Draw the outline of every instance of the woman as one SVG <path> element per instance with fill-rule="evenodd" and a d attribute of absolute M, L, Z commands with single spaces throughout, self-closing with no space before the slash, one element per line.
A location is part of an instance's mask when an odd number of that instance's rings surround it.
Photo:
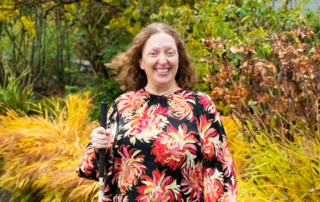
<path fill-rule="evenodd" d="M 152 23 L 139 33 L 128 50 L 115 58 L 108 66 L 123 68 L 121 77 L 126 88 L 132 91 L 119 96 L 115 102 L 119 111 L 118 114 L 115 106 L 111 107 L 108 113 L 108 124 L 111 129 L 96 128 L 91 135 L 91 141 L 85 151 L 80 165 L 77 171 L 80 177 L 98 180 L 98 149 L 103 148 L 108 148 L 109 161 L 106 167 L 106 176 L 104 190 L 104 201 L 193 201 L 235 201 L 236 195 L 236 183 L 233 162 L 228 146 L 224 129 L 220 121 L 218 113 L 210 97 L 203 93 L 185 89 L 194 87 L 195 83 L 194 71 L 180 37 L 170 26 L 160 23 Z M 119 124 L 117 127 L 117 118 L 119 118 Z M 116 129 L 119 126 L 118 134 Z"/>

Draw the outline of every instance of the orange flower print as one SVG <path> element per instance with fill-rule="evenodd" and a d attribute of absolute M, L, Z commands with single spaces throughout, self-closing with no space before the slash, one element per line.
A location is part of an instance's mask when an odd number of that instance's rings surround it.
<path fill-rule="evenodd" d="M 118 102 L 117 107 L 118 105 L 119 114 L 120 112 L 121 116 L 125 118 L 125 117 L 129 116 L 132 112 L 138 108 L 140 108 L 141 104 L 144 104 L 144 99 L 142 98 L 146 96 L 143 93 L 139 92 L 130 92 L 123 95 L 117 100 Z M 115 115 L 116 117 L 116 114 Z"/>
<path fill-rule="evenodd" d="M 200 99 L 199 103 L 202 104 L 203 104 L 205 110 L 209 112 L 209 114 L 213 114 L 217 112 L 217 111 L 214 104 L 212 100 L 209 96 L 204 93 L 200 92 L 198 92 L 199 99 Z"/>
<path fill-rule="evenodd" d="M 194 98 L 188 95 L 182 96 L 184 95 L 178 95 L 174 94 L 170 96 L 168 100 L 168 106 L 170 106 L 170 109 L 169 114 L 173 117 L 180 120 L 184 118 L 186 118 L 191 121 L 193 121 L 194 117 L 192 109 L 193 109 L 193 105 L 191 104 L 196 104 Z"/>
<path fill-rule="evenodd" d="M 157 137 L 160 132 L 161 132 L 163 127 L 165 127 L 168 123 L 167 117 L 165 117 L 169 114 L 167 113 L 168 109 L 166 108 L 162 108 L 159 104 L 155 105 L 153 105 L 148 108 L 147 104 L 139 110 L 133 117 L 131 117 L 127 124 L 122 128 L 127 130 L 127 131 L 124 135 L 124 137 L 129 136 L 133 136 L 130 138 L 130 142 L 134 145 L 136 141 L 136 139 L 143 141 L 147 143 L 153 138 Z"/>
<path fill-rule="evenodd" d="M 220 147 L 221 149 L 221 144 L 219 140 L 219 135 L 216 130 L 215 128 L 211 127 L 211 124 L 212 120 L 206 120 L 206 116 L 204 115 L 202 116 L 200 116 L 200 121 L 199 123 L 197 119 L 198 130 L 202 141 L 202 145 L 204 156 L 205 159 L 210 160 L 215 156 L 217 156 L 217 152 L 218 154 Z M 221 155 L 218 155 L 218 159 L 219 157 Z"/>
<path fill-rule="evenodd" d="M 168 164 L 174 171 L 177 167 L 181 167 L 194 165 L 194 160 L 196 157 L 196 148 L 193 143 L 197 142 L 193 132 L 186 134 L 187 130 L 187 125 L 183 124 L 178 127 L 178 132 L 171 124 L 166 132 L 164 131 L 160 133 L 160 137 L 158 138 L 152 146 L 151 154 L 156 155 L 155 161 L 159 161 L 163 165 Z"/>
<path fill-rule="evenodd" d="M 112 194 L 106 195 L 106 193 L 110 190 L 109 183 L 106 187 L 105 185 L 102 191 L 103 191 L 102 201 L 105 202 L 109 202 L 113 200 L 111 200 Z"/>
<path fill-rule="evenodd" d="M 229 182 L 225 184 L 225 188 L 227 191 L 224 195 L 224 200 L 223 198 L 222 202 L 234 202 L 236 201 L 237 193 L 237 182 L 235 181 L 232 186 Z"/>
<path fill-rule="evenodd" d="M 141 152 L 140 150 L 132 149 L 128 152 L 128 146 L 121 145 L 121 146 L 118 153 L 120 154 L 121 158 L 115 158 L 115 173 L 113 178 L 112 179 L 112 184 L 116 181 L 119 186 L 120 189 L 125 193 L 127 189 L 131 190 L 132 186 L 132 185 L 136 185 L 138 181 L 138 177 L 143 173 L 145 173 L 145 171 L 146 167 L 143 165 L 143 161 L 144 155 L 142 155 L 136 156 Z"/>
<path fill-rule="evenodd" d="M 205 169 L 204 178 L 204 188 L 205 186 L 204 196 L 205 202 L 213 202 L 217 201 L 223 196 L 224 192 L 223 188 L 224 180 L 223 174 L 216 169 L 215 169 L 207 168 L 209 169 Z"/>
<path fill-rule="evenodd" d="M 198 162 L 195 167 L 194 170 L 190 168 L 186 169 L 184 169 L 183 174 L 184 179 L 183 180 L 181 184 L 182 188 L 183 186 L 182 190 L 186 195 L 190 194 L 190 196 L 187 201 L 195 201 L 199 202 L 201 201 L 200 198 L 202 197 L 203 189 L 203 174 L 202 169 L 200 165 L 200 162 Z"/>
<path fill-rule="evenodd" d="M 181 186 L 176 184 L 176 180 L 174 180 L 169 176 L 165 176 L 165 170 L 160 173 L 159 172 L 157 168 L 156 170 L 152 172 L 153 178 L 153 179 L 146 175 L 141 176 L 143 180 L 142 183 L 146 185 L 144 186 L 137 187 L 138 193 L 142 194 L 136 198 L 137 201 L 144 202 L 171 202 L 176 200 L 181 201 L 180 187 Z"/>

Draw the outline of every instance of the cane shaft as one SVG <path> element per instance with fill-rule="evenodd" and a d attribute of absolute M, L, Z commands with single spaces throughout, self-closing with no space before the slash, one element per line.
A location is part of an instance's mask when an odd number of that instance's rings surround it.
<path fill-rule="evenodd" d="M 106 149 L 99 149 L 99 202 L 102 201 L 102 194 L 103 184 L 104 170 L 106 153 Z M 105 98 L 101 104 L 101 111 L 100 122 L 100 126 L 106 129 L 107 121 L 107 114 L 108 104 L 106 101 L 106 99 Z"/>

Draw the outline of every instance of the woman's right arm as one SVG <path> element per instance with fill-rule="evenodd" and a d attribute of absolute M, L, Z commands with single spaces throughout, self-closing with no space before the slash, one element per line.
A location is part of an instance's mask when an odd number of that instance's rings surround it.
<path fill-rule="evenodd" d="M 112 134 L 110 129 L 105 130 L 104 128 L 100 127 L 98 127 L 92 131 L 92 134 L 90 135 L 91 139 L 90 143 L 87 146 L 84 152 L 79 166 L 76 171 L 79 177 L 82 177 L 87 179 L 94 180 L 98 181 L 99 177 L 99 149 L 104 148 L 108 148 L 107 154 L 105 155 L 110 155 L 110 151 L 112 147 L 114 134 Z M 108 121 L 107 126 L 111 127 L 113 130 L 115 127 L 114 113 L 114 109 L 115 108 L 111 107 L 108 112 Z"/>

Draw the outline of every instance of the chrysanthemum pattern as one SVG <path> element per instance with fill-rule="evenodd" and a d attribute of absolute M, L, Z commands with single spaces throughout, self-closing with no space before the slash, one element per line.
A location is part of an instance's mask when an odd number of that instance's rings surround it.
<path fill-rule="evenodd" d="M 199 202 L 213 202 L 218 201 L 235 202 L 237 194 L 237 185 L 232 157 L 228 145 L 225 133 L 217 111 L 212 101 L 208 95 L 195 91 L 181 89 L 171 94 L 163 96 L 152 95 L 143 89 L 136 92 L 131 92 L 121 95 L 116 101 L 120 117 L 119 133 L 115 135 L 117 112 L 112 106 L 108 113 L 108 124 L 112 129 L 112 138 L 116 136 L 116 140 L 112 140 L 107 154 L 111 156 L 106 167 L 108 180 L 105 184 L 103 201 L 127 202 L 140 201 L 138 202 L 165 201 L 171 202 L 175 201 L 184 202 L 190 201 Z M 98 156 L 94 151 L 91 144 L 89 143 L 77 170 L 79 177 L 98 180 Z"/>
<path fill-rule="evenodd" d="M 126 192 L 127 190 L 131 190 L 132 186 L 137 184 L 139 176 L 143 173 L 144 173 L 146 168 L 143 164 L 144 156 L 142 155 L 137 155 L 142 152 L 139 150 L 133 149 L 129 150 L 129 145 L 125 147 L 126 146 L 122 145 L 119 151 L 120 156 L 121 157 L 115 158 L 115 172 L 114 176 L 111 181 L 114 182 L 112 183 L 117 182 L 118 185 L 122 192 Z"/>
<path fill-rule="evenodd" d="M 156 156 L 155 161 L 160 161 L 162 165 L 168 164 L 167 165 L 174 170 L 178 167 L 182 168 L 187 167 L 194 166 L 194 159 L 196 159 L 196 148 L 194 144 L 196 142 L 195 133 L 191 132 L 187 134 L 187 128 L 185 124 L 179 126 L 177 131 L 171 124 L 166 132 L 161 132 L 159 138 L 156 138 L 156 140 L 152 147 L 151 154 L 154 154 Z"/>

